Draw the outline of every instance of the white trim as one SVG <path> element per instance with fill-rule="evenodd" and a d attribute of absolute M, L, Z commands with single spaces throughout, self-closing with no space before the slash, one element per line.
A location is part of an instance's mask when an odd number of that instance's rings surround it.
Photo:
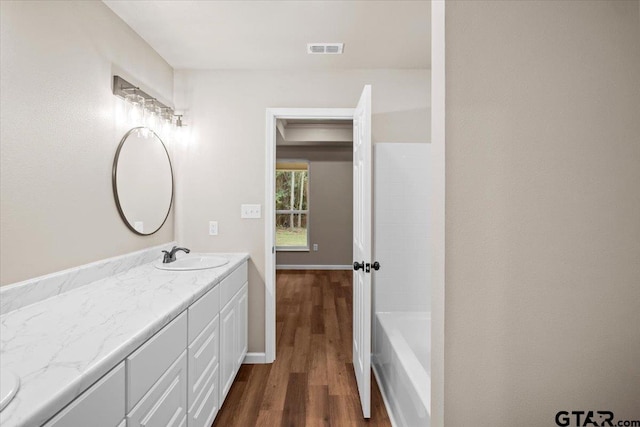
<path fill-rule="evenodd" d="M 396 422 L 392 408 L 392 407 L 386 393 L 385 388 L 381 385 L 382 383 L 380 379 L 381 377 L 378 372 L 377 368 L 377 364 L 372 363 L 372 369 L 379 389 L 383 400 L 390 423 L 392 427 L 399 427 L 399 424 Z"/>
<path fill-rule="evenodd" d="M 276 160 L 275 156 L 276 148 L 276 125 L 277 116 L 274 109 L 266 109 L 266 135 L 265 196 L 265 298 L 265 363 L 272 363 L 275 359 L 276 350 L 275 317 L 276 308 L 275 301 L 275 207 L 273 194 L 275 194 L 275 172 Z"/>
<path fill-rule="evenodd" d="M 275 319 L 276 311 L 275 278 L 275 210 L 273 196 L 275 192 L 275 171 L 276 161 L 275 157 L 276 147 L 276 119 L 334 119 L 353 120 L 354 108 L 266 108 L 265 181 L 265 239 L 264 243 L 265 255 L 265 363 L 270 363 L 275 360 L 276 350 L 276 323 Z"/>
<path fill-rule="evenodd" d="M 350 265 L 286 265 L 276 264 L 276 270 L 352 270 L 354 266 Z"/>
<path fill-rule="evenodd" d="M 269 108 L 266 110 L 278 119 L 314 119 L 318 118 L 321 119 L 352 120 L 355 109 L 353 108 Z"/>
<path fill-rule="evenodd" d="M 266 362 L 266 357 L 264 352 L 248 352 L 245 356 L 243 363 L 244 364 L 265 364 Z"/>
<path fill-rule="evenodd" d="M 432 174 L 431 227 L 432 233 L 431 250 L 432 310 L 431 335 L 431 415 L 430 426 L 435 427 L 444 427 L 445 397 L 444 392 L 445 370 L 445 210 L 445 94 L 445 0 L 432 0 L 431 27 L 432 32 L 431 43 L 431 62 L 432 66 L 431 79 L 431 146 Z"/>

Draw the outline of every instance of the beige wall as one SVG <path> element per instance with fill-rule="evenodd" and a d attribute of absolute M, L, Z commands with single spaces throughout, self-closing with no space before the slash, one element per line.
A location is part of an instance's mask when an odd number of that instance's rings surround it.
<path fill-rule="evenodd" d="M 309 225 L 309 252 L 292 252 L 282 251 L 277 253 L 276 260 L 277 265 L 349 265 L 353 262 L 352 258 L 353 192 L 353 175 L 352 150 L 339 148 L 333 149 L 285 147 L 277 147 L 277 159 L 304 159 L 309 160 L 309 197 L 310 204 Z M 318 244 L 318 251 L 312 251 L 312 244 Z"/>
<path fill-rule="evenodd" d="M 111 167 L 117 146 L 126 129 L 115 121 L 114 112 L 118 101 L 111 93 L 112 71 L 136 78 L 138 83 L 153 89 L 165 99 L 172 99 L 173 70 L 161 57 L 100 1 L 13 2 L 1 1 L 0 6 L 1 28 L 0 42 L 1 68 L 1 153 L 0 284 L 6 284 L 163 243 L 173 240 L 172 215 L 162 230 L 152 237 L 138 237 L 128 230 L 116 211 L 111 186 Z"/>
<path fill-rule="evenodd" d="M 640 419 L 640 154 L 640 27 L 637 2 L 578 1 L 447 1 L 446 6 L 446 234 L 445 426 L 552 426 L 558 410 L 611 410 L 618 419 Z"/>
<path fill-rule="evenodd" d="M 354 108 L 365 84 L 373 84 L 373 140 L 378 141 L 424 142 L 429 140 L 429 90 L 430 76 L 428 70 L 362 70 L 317 72 L 305 71 L 234 71 L 176 71 L 175 98 L 177 108 L 188 106 L 187 118 L 192 134 L 192 142 L 181 149 L 177 185 L 176 236 L 179 242 L 197 251 L 248 251 L 251 256 L 249 275 L 249 352 L 264 352 L 264 220 L 240 220 L 240 203 L 264 203 L 265 145 L 265 123 L 266 107 L 311 107 Z M 211 219 L 219 221 L 219 236 L 208 236 L 208 223 Z M 404 114 L 417 118 L 408 129 L 404 120 L 391 120 Z"/>

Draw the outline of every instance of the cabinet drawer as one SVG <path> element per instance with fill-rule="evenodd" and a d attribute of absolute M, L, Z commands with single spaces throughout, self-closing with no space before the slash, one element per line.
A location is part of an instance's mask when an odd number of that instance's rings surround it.
<path fill-rule="evenodd" d="M 211 373 L 200 393 L 196 398 L 189 412 L 189 427 L 211 427 L 219 409 L 219 367 L 218 365 Z"/>
<path fill-rule="evenodd" d="M 125 381 L 125 370 L 124 363 L 121 363 L 71 403 L 49 422 L 44 427 L 74 427 L 88 425 L 99 427 L 117 427 L 125 415 L 125 397 L 124 393 Z"/>
<path fill-rule="evenodd" d="M 131 410 L 187 347 L 187 316 L 185 311 L 156 334 L 126 359 L 127 373 L 127 412 Z"/>
<path fill-rule="evenodd" d="M 211 374 L 217 367 L 219 363 L 219 318 L 217 315 L 188 348 L 188 377 L 189 381 L 188 400 L 188 404 L 189 410 L 192 410 L 196 398 L 204 388 Z"/>
<path fill-rule="evenodd" d="M 191 343 L 213 319 L 214 317 L 218 315 L 220 308 L 220 285 L 218 285 L 212 289 L 190 306 L 188 310 L 188 327 L 189 333 L 188 342 Z"/>
<path fill-rule="evenodd" d="M 220 283 L 220 308 L 224 307 L 248 280 L 248 276 L 247 262 L 245 261 L 233 272 Z"/>
<path fill-rule="evenodd" d="M 187 365 L 187 356 L 184 349 L 182 355 L 176 360 L 128 415 L 127 422 L 127 427 L 177 427 L 186 424 Z"/>

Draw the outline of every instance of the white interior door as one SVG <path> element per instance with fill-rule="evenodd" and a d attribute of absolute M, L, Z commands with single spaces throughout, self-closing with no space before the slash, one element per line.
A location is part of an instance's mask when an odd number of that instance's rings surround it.
<path fill-rule="evenodd" d="M 353 211 L 353 252 L 354 260 L 353 283 L 353 362 L 364 418 L 370 418 L 371 378 L 371 270 L 370 264 L 372 255 L 371 243 L 372 226 L 371 222 L 372 188 L 371 171 L 372 167 L 371 152 L 371 85 L 366 85 L 364 89 L 354 114 L 353 127 L 353 198 L 354 202 Z"/>

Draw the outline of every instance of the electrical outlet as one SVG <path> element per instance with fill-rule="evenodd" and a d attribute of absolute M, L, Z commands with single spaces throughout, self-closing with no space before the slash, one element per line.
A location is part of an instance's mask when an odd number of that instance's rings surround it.
<path fill-rule="evenodd" d="M 254 219 L 261 218 L 261 204 L 241 204 L 241 218 L 250 219 Z"/>
<path fill-rule="evenodd" d="M 218 235 L 218 222 L 216 221 L 210 221 L 209 224 L 209 235 Z"/>
<path fill-rule="evenodd" d="M 313 251 L 318 251 L 318 245 L 319 244 L 315 243 L 313 245 Z"/>

